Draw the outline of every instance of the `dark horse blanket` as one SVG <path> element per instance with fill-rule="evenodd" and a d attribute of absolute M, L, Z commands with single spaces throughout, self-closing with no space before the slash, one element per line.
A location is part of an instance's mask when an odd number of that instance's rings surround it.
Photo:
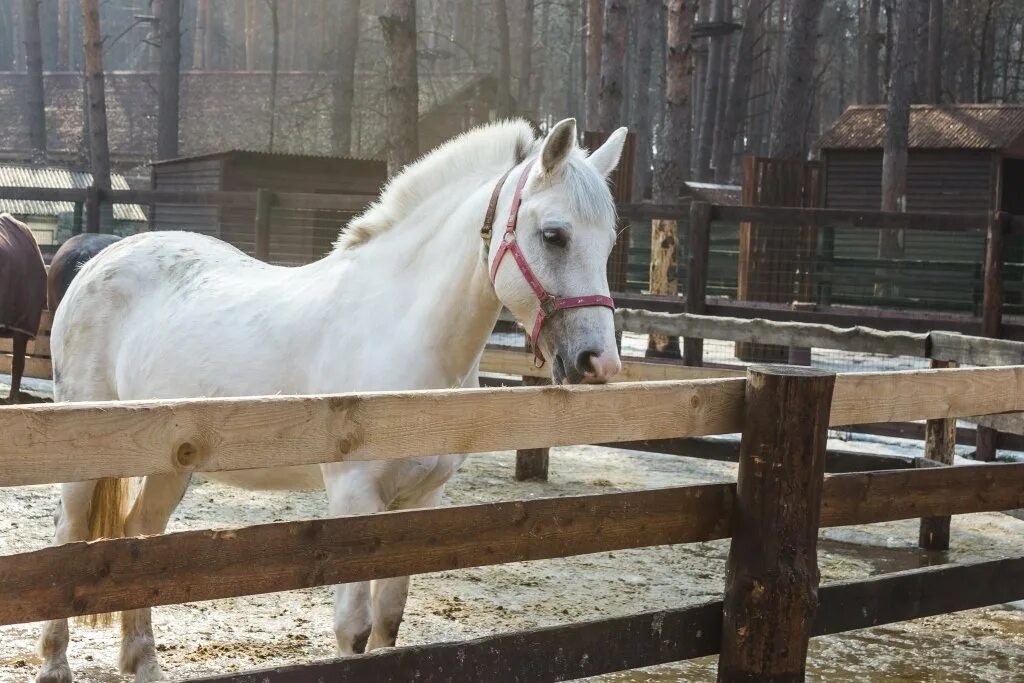
<path fill-rule="evenodd" d="M 9 337 L 16 333 L 24 333 L 34 338 L 38 330 L 41 316 L 46 304 L 46 272 L 43 259 L 34 237 L 28 228 L 8 214 L 0 214 L 0 336 Z"/>

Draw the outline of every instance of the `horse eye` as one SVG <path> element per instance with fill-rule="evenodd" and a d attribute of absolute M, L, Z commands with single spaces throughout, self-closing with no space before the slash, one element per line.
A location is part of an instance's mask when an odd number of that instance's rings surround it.
<path fill-rule="evenodd" d="M 560 247 L 566 247 L 568 240 L 568 231 L 563 228 L 557 227 L 542 228 L 542 235 L 545 242 Z"/>

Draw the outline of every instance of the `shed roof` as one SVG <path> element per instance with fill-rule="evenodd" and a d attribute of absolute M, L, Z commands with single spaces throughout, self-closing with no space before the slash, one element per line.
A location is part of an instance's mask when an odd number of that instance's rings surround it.
<path fill-rule="evenodd" d="M 912 105 L 910 114 L 909 148 L 916 149 L 1004 150 L 1020 146 L 1024 139 L 1024 104 L 962 104 L 958 105 Z M 859 105 L 849 107 L 822 136 L 818 145 L 820 149 L 882 149 L 884 141 L 887 108 L 883 105 Z"/>
<path fill-rule="evenodd" d="M 349 157 L 343 157 L 327 154 L 303 154 L 276 152 L 254 149 L 228 149 L 189 156 L 153 161 L 152 166 L 168 165 L 186 161 L 192 161 L 210 159 L 254 159 L 277 160 L 289 162 L 299 162 L 311 159 L 342 162 L 352 162 L 378 165 L 385 163 L 376 159 Z"/>
<path fill-rule="evenodd" d="M 0 187 L 15 187 L 73 189 L 85 189 L 92 185 L 92 173 L 51 166 L 34 166 L 7 164 L 0 164 Z M 18 215 L 53 216 L 73 212 L 75 205 L 71 202 L 0 199 L 0 211 Z M 146 216 L 141 206 L 134 204 L 115 204 L 113 208 L 113 216 L 115 220 L 130 221 L 147 221 Z M 121 174 L 111 173 L 111 190 L 129 190 L 130 188 L 125 178 Z"/>

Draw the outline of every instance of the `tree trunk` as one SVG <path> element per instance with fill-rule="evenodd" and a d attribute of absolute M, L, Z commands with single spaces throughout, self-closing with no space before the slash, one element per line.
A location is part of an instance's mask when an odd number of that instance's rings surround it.
<path fill-rule="evenodd" d="M 544 113 L 550 110 L 545 98 L 546 88 L 546 78 L 547 72 L 554 60 L 543 50 L 540 55 L 542 59 L 539 64 L 533 64 L 532 69 L 536 74 L 536 78 L 531 77 L 529 99 L 528 99 L 530 115 L 536 119 L 543 119 Z M 543 2 L 541 12 L 540 45 L 547 46 L 551 37 L 550 28 L 550 15 L 551 3 Z M 572 51 L 572 43 L 570 42 L 568 51 Z"/>
<path fill-rule="evenodd" d="M 819 18 L 824 0 L 794 0 L 792 7 L 792 23 L 785 42 L 783 64 L 778 93 L 776 112 L 773 117 L 772 156 L 779 158 L 806 160 L 808 149 L 807 123 L 812 93 Z"/>
<path fill-rule="evenodd" d="M 71 13 L 70 0 L 58 0 L 57 19 L 58 33 L 57 58 L 56 67 L 58 71 L 68 71 L 72 62 L 71 55 L 70 27 Z"/>
<path fill-rule="evenodd" d="M 359 0 L 342 0 L 340 8 L 341 12 L 338 22 L 338 54 L 335 78 L 332 84 L 333 115 L 332 120 L 332 149 L 336 156 L 350 156 L 352 152 L 352 134 L 355 70 L 358 48 L 360 5 Z"/>
<path fill-rule="evenodd" d="M 254 71 L 259 67 L 260 59 L 260 17 L 258 7 L 262 0 L 247 0 L 245 7 L 245 68 L 249 71 Z"/>
<path fill-rule="evenodd" d="M 380 17 L 387 57 L 387 128 L 389 135 L 387 154 L 388 174 L 391 178 L 399 173 L 403 167 L 415 160 L 418 153 L 418 78 L 416 48 L 416 13 L 415 0 L 386 0 L 384 14 Z M 507 36 L 507 21 L 505 21 L 505 30 Z"/>
<path fill-rule="evenodd" d="M 179 123 L 180 49 L 180 21 L 181 0 L 161 0 L 159 21 L 160 39 L 160 58 L 157 154 L 157 159 L 170 159 L 178 156 Z"/>
<path fill-rule="evenodd" d="M 719 92 L 724 70 L 728 68 L 725 62 L 725 46 L 728 36 L 718 35 L 708 39 L 708 52 L 707 69 L 702 89 L 700 123 L 696 159 L 695 163 L 696 179 L 703 182 L 711 179 L 712 173 L 710 166 L 716 130 Z M 731 0 L 715 0 L 711 18 L 713 22 L 726 22 L 726 14 L 729 10 Z"/>
<path fill-rule="evenodd" d="M 929 47 L 929 20 L 931 0 L 913 0 L 914 10 L 917 16 L 914 20 L 915 29 L 913 51 L 919 57 L 915 59 L 914 72 L 914 81 L 912 102 L 927 102 L 927 93 L 928 63 L 927 58 Z"/>
<path fill-rule="evenodd" d="M 603 132 L 610 132 L 622 124 L 623 96 L 623 82 L 625 67 L 625 47 L 628 19 L 628 15 L 625 0 L 605 0 L 604 31 L 601 53 L 601 61 L 599 107 L 596 130 Z"/>
<path fill-rule="evenodd" d="M 208 68 L 207 62 L 206 45 L 206 35 L 210 28 L 210 7 L 209 0 L 197 0 L 194 29 L 193 42 L 193 49 L 192 68 L 195 70 L 202 70 Z"/>
<path fill-rule="evenodd" d="M 741 124 L 745 117 L 749 98 L 754 66 L 754 49 L 764 8 L 764 0 L 747 0 L 738 50 L 735 75 L 728 93 L 725 115 L 720 125 L 721 133 L 714 162 L 716 182 L 723 183 L 732 178 L 732 152 Z"/>
<path fill-rule="evenodd" d="M 934 104 L 940 104 L 942 97 L 942 76 L 943 40 L 942 36 L 943 30 L 943 0 L 930 0 L 929 29 L 929 35 L 927 61 L 927 77 L 926 102 Z"/>
<path fill-rule="evenodd" d="M 530 118 L 536 117 L 536 112 L 525 111 L 531 103 L 532 86 L 532 67 L 534 20 L 534 0 L 524 0 L 518 87 L 517 92 L 517 101 L 520 112 L 524 112 Z"/>
<path fill-rule="evenodd" d="M 269 124 L 268 151 L 273 153 L 276 123 L 278 67 L 280 54 L 280 28 L 278 0 L 269 0 L 269 7 L 271 15 L 271 25 L 272 37 L 269 106 L 270 119 Z"/>
<path fill-rule="evenodd" d="M 652 132 L 654 125 L 651 114 L 652 68 L 654 39 L 662 25 L 659 21 L 661 0 L 640 0 L 636 20 L 636 40 L 632 41 L 636 47 L 636 69 L 635 100 L 631 125 L 636 137 L 636 153 L 633 195 L 635 201 L 642 201 L 651 182 Z"/>
<path fill-rule="evenodd" d="M 879 28 L 880 0 L 868 0 L 866 34 L 863 38 L 865 46 L 864 78 L 863 100 L 864 104 L 876 104 L 881 102 L 881 97 L 879 77 Z"/>
<path fill-rule="evenodd" d="M 601 87 L 601 79 L 602 49 L 604 29 L 604 0 L 587 0 L 586 9 L 586 25 L 587 37 L 586 46 L 585 125 L 587 130 L 596 130 L 599 120 L 599 95 Z"/>
<path fill-rule="evenodd" d="M 28 85 L 25 99 L 27 108 L 26 116 L 28 123 L 29 143 L 35 160 L 46 159 L 46 126 L 40 22 L 40 0 L 23 0 L 22 5 L 23 31 L 25 46 Z"/>
<path fill-rule="evenodd" d="M 103 190 L 110 188 L 110 158 L 109 154 L 105 100 L 105 83 L 103 65 L 103 42 L 101 33 L 98 0 L 82 0 L 83 18 L 83 35 L 85 59 L 85 72 L 88 96 L 88 111 L 91 166 L 94 187 Z M 93 210 L 88 218 L 90 231 L 98 232 L 102 222 L 99 215 Z"/>
<path fill-rule="evenodd" d="M 511 58 L 510 29 L 508 15 L 507 0 L 496 0 L 496 18 L 498 37 L 498 55 L 496 105 L 496 112 L 499 119 L 510 117 L 513 113 L 511 93 Z"/>
<path fill-rule="evenodd" d="M 666 7 L 666 22 L 667 26 L 664 112 L 657 158 L 657 172 L 654 177 L 654 201 L 659 203 L 676 202 L 689 171 L 690 112 L 691 52 L 691 32 L 694 16 L 695 3 L 687 0 L 669 0 Z M 678 246 L 678 229 L 676 221 L 652 221 L 652 260 L 650 276 L 650 290 L 652 294 L 675 295 L 677 291 L 676 257 Z M 680 357 L 678 337 L 651 335 L 648 344 L 647 355 Z"/>
<path fill-rule="evenodd" d="M 894 39 L 893 60 L 886 123 L 886 129 L 883 153 L 882 180 L 882 211 L 906 211 L 906 182 L 910 113 L 910 104 L 913 88 L 915 36 L 919 15 L 913 2 L 898 3 Z M 878 257 L 882 259 L 896 259 L 903 255 L 903 230 L 881 230 L 879 240 Z M 889 273 L 881 272 L 875 284 L 875 296 L 892 296 L 896 293 Z"/>

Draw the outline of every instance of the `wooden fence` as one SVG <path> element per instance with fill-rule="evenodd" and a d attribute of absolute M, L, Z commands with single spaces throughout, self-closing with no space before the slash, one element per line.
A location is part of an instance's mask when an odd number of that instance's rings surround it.
<path fill-rule="evenodd" d="M 658 545 L 732 538 L 725 599 L 685 608 L 493 636 L 465 643 L 417 646 L 317 664 L 205 679 L 226 681 L 385 680 L 545 681 L 564 680 L 721 652 L 721 681 L 802 680 L 808 637 L 1024 598 L 1024 558 L 925 569 L 818 588 L 815 546 L 818 528 L 1024 507 L 1024 464 L 993 464 L 823 476 L 827 427 L 912 419 L 952 420 L 958 417 L 1024 410 L 1024 366 L 839 375 L 802 368 L 750 368 L 746 377 L 583 386 L 16 406 L 0 408 L 0 486 L 12 486 L 172 472 L 224 470 L 642 439 L 659 439 L 742 432 L 739 481 L 623 493 L 487 504 L 321 520 L 280 522 L 226 531 L 197 531 L 69 544 L 0 558 L 0 582 L 5 588 L 0 624 L 295 589 L 318 585 Z"/>

